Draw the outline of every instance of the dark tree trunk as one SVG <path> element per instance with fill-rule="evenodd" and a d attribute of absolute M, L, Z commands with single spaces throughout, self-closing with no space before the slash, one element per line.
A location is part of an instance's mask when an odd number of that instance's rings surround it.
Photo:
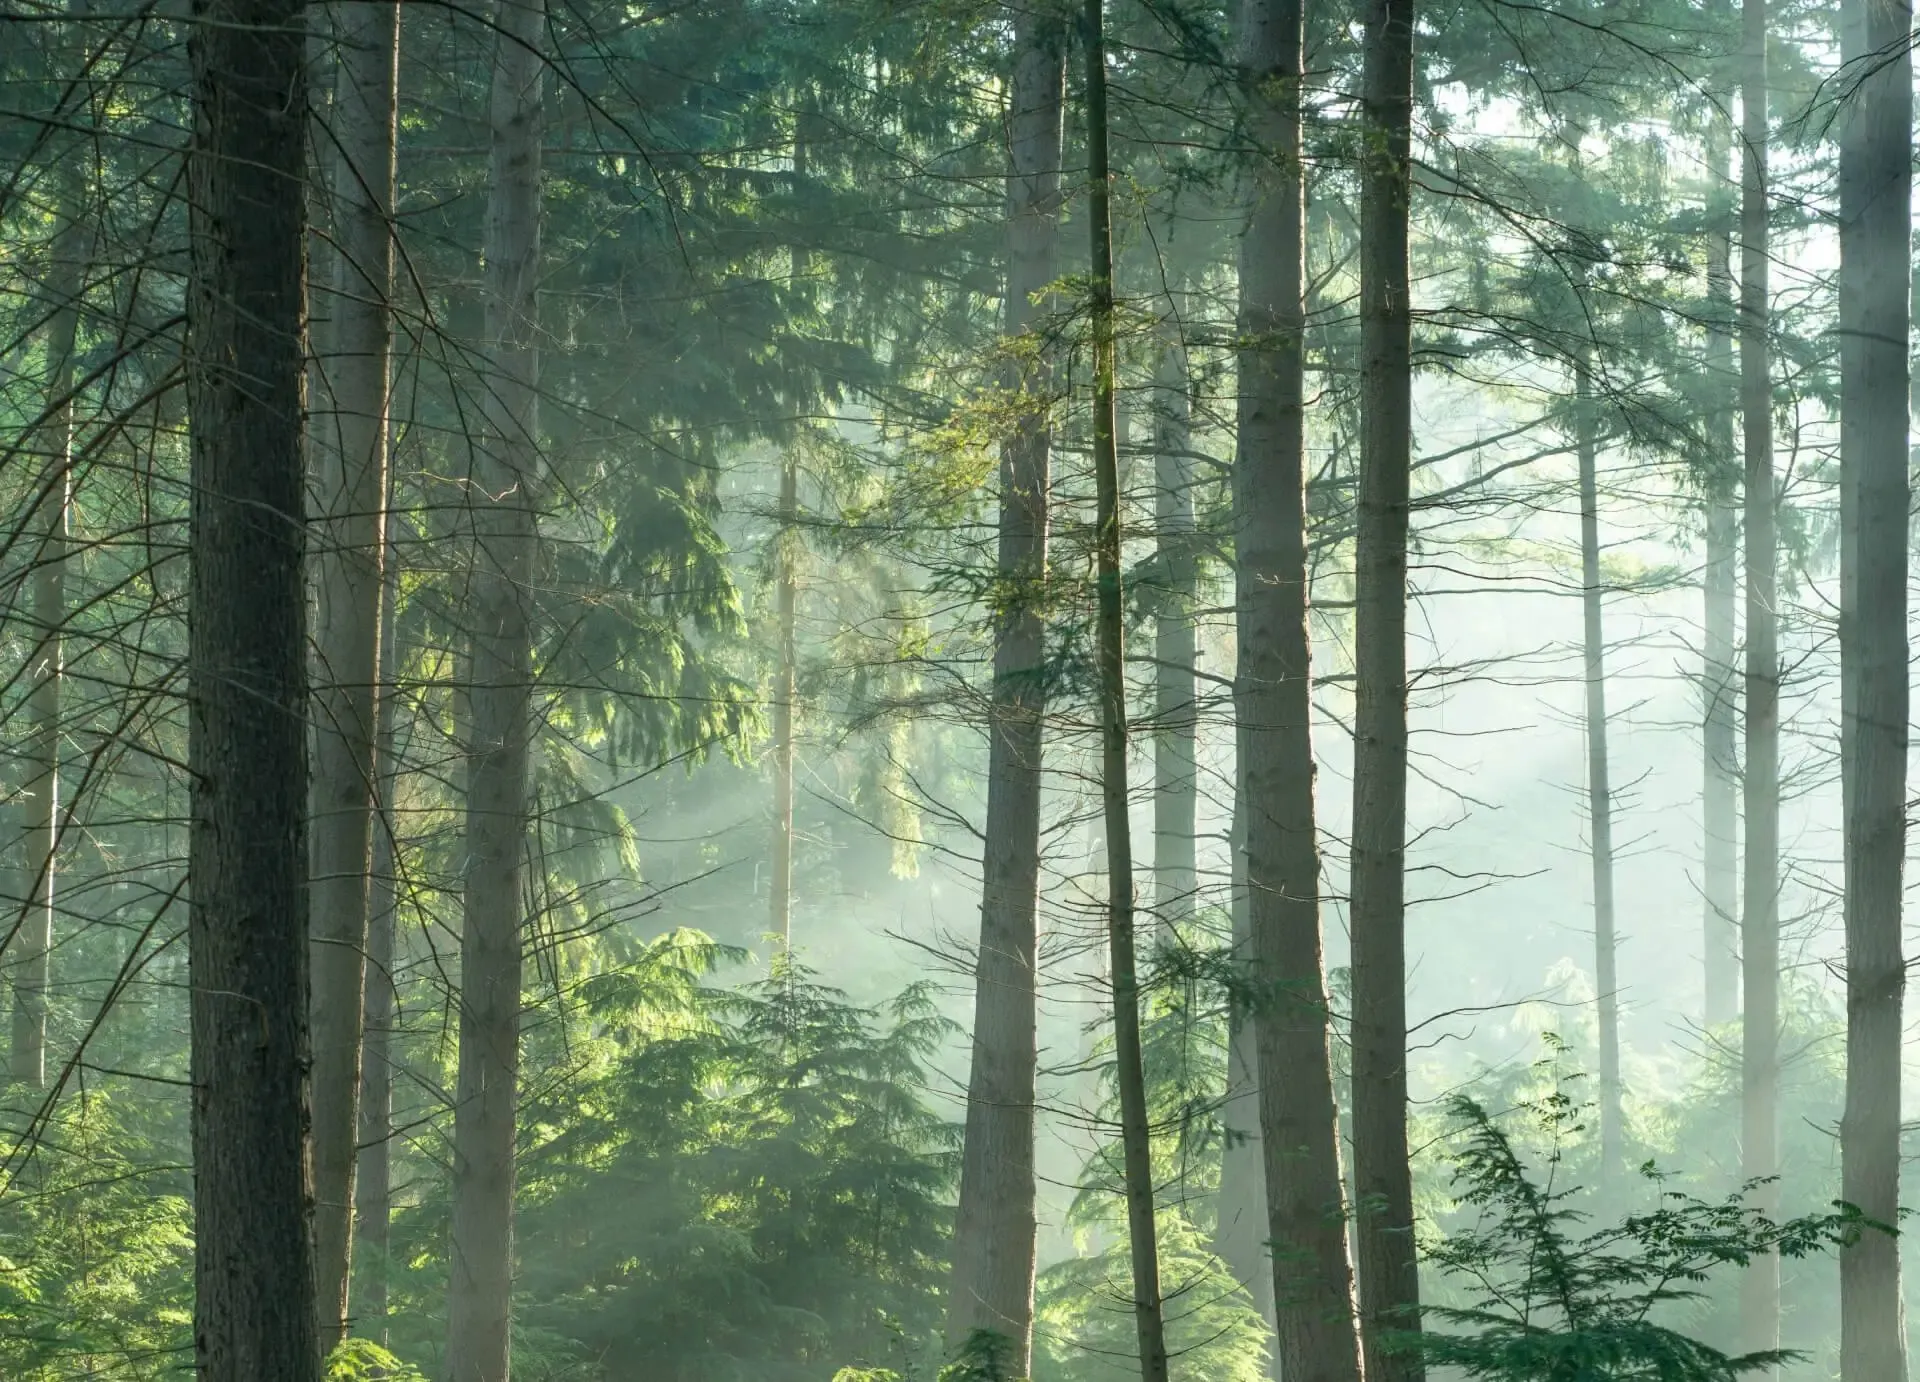
<path fill-rule="evenodd" d="M 319 518 L 313 555 L 318 611 L 312 823 L 312 1008 L 316 1287 L 321 1347 L 329 1351 L 346 1333 L 374 812 L 374 751 L 387 459 L 393 249 L 390 220 L 394 191 L 399 8 L 395 0 L 338 0 L 334 7 L 339 56 L 330 130 L 338 153 L 334 176 L 335 289 L 331 320 L 320 355 L 333 409 L 317 420 Z"/>
<path fill-rule="evenodd" d="M 307 1137 L 307 693 L 303 557 L 304 6 L 293 0 L 197 0 L 189 35 L 195 118 L 189 165 L 191 269 L 187 360 L 191 425 L 191 592 L 189 645 L 191 810 L 189 939 L 195 1227 L 194 1357 L 201 1382 L 318 1379 Z"/>
<path fill-rule="evenodd" d="M 1909 701 L 1907 632 L 1908 432 L 1912 66 L 1908 0 L 1843 0 L 1841 15 L 1844 92 L 1839 159 L 1841 402 L 1841 654 L 1847 1029 L 1847 1078 L 1841 1129 L 1842 1197 L 1878 1223 L 1895 1225 L 1899 1205 L 1902 1012 L 1905 982 L 1902 928 Z M 1869 1231 L 1841 1250 L 1841 1367 L 1846 1382 L 1876 1382 L 1907 1377 L 1898 1243 L 1889 1233 Z"/>
<path fill-rule="evenodd" d="M 1742 983 L 1742 1178 L 1766 1181 L 1778 1173 L 1779 934 L 1778 929 L 1778 667 L 1772 409 L 1768 354 L 1769 329 L 1766 0 L 1744 0 L 1740 342 L 1746 544 L 1745 807 L 1745 897 L 1741 927 Z M 1764 1252 L 1742 1277 L 1742 1348 L 1757 1351 L 1779 1347 L 1780 1275 L 1778 1255 Z M 1772 1216 L 1780 1210 L 1778 1186 L 1767 1182 L 1754 1189 L 1751 1203 Z"/>
<path fill-rule="evenodd" d="M 1034 1124 L 1037 1055 L 1036 973 L 1045 646 L 1042 603 L 1047 557 L 1051 438 L 1045 414 L 1053 373 L 1042 349 L 1025 372 L 1016 370 L 1009 382 L 1035 395 L 1001 450 L 998 576 L 989 734 L 988 801 L 970 1074 L 948 1323 L 948 1345 L 956 1351 L 981 1332 L 999 1335 L 1008 1346 L 1008 1375 L 1022 1377 L 1030 1371 L 1036 1242 Z M 1014 13 L 1014 54 L 1007 128 L 1010 164 L 1006 333 L 1015 342 L 1038 344 L 1040 315 L 1031 298 L 1055 277 L 1066 41 L 1064 20 L 1051 9 L 1021 7 Z"/>
<path fill-rule="evenodd" d="M 1360 1367 L 1329 1045 L 1329 1018 L 1322 950 L 1311 719 L 1303 412 L 1304 244 L 1300 93 L 1304 19 L 1300 0 L 1247 0 L 1242 12 L 1242 64 L 1254 138 L 1262 154 L 1240 264 L 1239 455 L 1235 468 L 1236 590 L 1239 654 L 1235 699 L 1243 745 L 1250 931 L 1260 1002 L 1254 1015 L 1273 1272 L 1279 1369 L 1292 1382 L 1358 1382 Z"/>
<path fill-rule="evenodd" d="M 1419 1284 L 1407 1126 L 1405 859 L 1408 742 L 1406 630 L 1411 452 L 1411 317 L 1408 251 L 1414 0 L 1371 0 L 1367 14 L 1363 82 L 1363 131 L 1369 153 L 1362 170 L 1361 215 L 1362 446 L 1356 553 L 1356 699 L 1351 891 L 1353 1100 L 1357 1261 L 1365 1376 L 1372 1382 L 1420 1382 L 1425 1372 L 1417 1353 L 1391 1346 L 1391 1336 L 1419 1328 Z"/>
<path fill-rule="evenodd" d="M 1102 740 L 1101 779 L 1106 840 L 1108 949 L 1113 1007 L 1115 1077 L 1121 1112 L 1122 1156 L 1138 1354 L 1142 1382 L 1167 1382 L 1168 1368 L 1159 1277 L 1150 1121 L 1143 1064 L 1135 942 L 1135 905 L 1128 778 L 1128 734 L 1124 644 L 1123 540 L 1115 408 L 1116 366 L 1104 0 L 1086 0 L 1084 31 L 1089 189 L 1091 370 L 1093 375 L 1092 446 L 1097 498 L 1096 531 L 1098 670 Z"/>
<path fill-rule="evenodd" d="M 447 1358 L 447 1382 L 506 1382 L 510 1374 L 516 1107 L 524 887 L 530 789 L 532 586 L 537 530 L 532 495 L 539 465 L 537 309 L 541 206 L 539 189 L 545 8 L 543 0 L 499 0 L 491 95 L 492 140 L 484 289 L 490 374 L 483 439 L 474 449 L 469 501 L 474 534 L 469 621 L 466 837 Z"/>

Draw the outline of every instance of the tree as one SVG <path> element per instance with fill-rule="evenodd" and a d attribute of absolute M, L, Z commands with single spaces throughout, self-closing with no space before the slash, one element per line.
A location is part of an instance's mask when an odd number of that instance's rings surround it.
<path fill-rule="evenodd" d="M 459 1040 L 453 1155 L 453 1191 L 446 1366 L 449 1382 L 506 1382 L 510 1372 L 516 1112 L 522 975 L 523 865 L 527 849 L 532 681 L 532 604 L 537 525 L 532 491 L 538 471 L 538 276 L 540 271 L 543 0 L 500 0 L 495 12 L 484 296 L 489 367 L 482 436 L 472 448 L 468 500 L 472 538 L 466 683 L 466 867 L 463 881 Z"/>
<path fill-rule="evenodd" d="M 1900 1076 L 1905 966 L 1902 935 L 1908 721 L 1908 429 L 1912 63 L 1908 40 L 1911 6 L 1902 0 L 1843 0 L 1840 16 L 1845 109 L 1841 112 L 1838 175 L 1840 250 L 1838 325 L 1840 340 L 1841 747 L 1847 1007 L 1845 1107 L 1841 1123 L 1841 1197 L 1878 1224 L 1896 1222 L 1901 1157 Z M 1907 1375 L 1897 1242 L 1877 1232 L 1845 1244 L 1840 1253 L 1842 1375 L 1850 1382 Z"/>
<path fill-rule="evenodd" d="M 189 766 L 192 774 L 190 953 L 195 1239 L 194 1339 L 197 1374 L 208 1382 L 318 1381 L 307 1135 L 306 700 L 302 420 L 305 86 L 303 7 L 292 0 L 197 0 L 190 40 L 195 124 L 188 166 L 192 241 L 187 354 L 192 466 Z"/>
<path fill-rule="evenodd" d="M 1299 0 L 1249 0 L 1241 15 L 1241 78 L 1257 160 L 1251 213 L 1241 248 L 1238 342 L 1239 434 L 1234 476 L 1235 602 L 1239 655 L 1234 696 L 1243 748 L 1238 789 L 1244 804 L 1250 938 L 1257 1000 L 1254 1016 L 1280 1373 L 1289 1378 L 1358 1379 L 1359 1361 L 1329 1049 L 1329 1022 L 1322 949 L 1311 724 L 1303 384 L 1304 316 L 1301 133 L 1303 10 Z"/>
<path fill-rule="evenodd" d="M 330 1351 L 347 1332 L 353 1205 L 376 793 L 375 749 L 388 454 L 395 161 L 399 10 L 396 0 L 339 0 L 334 15 L 339 54 L 329 126 L 334 148 L 333 303 L 319 357 L 332 413 L 316 420 L 319 504 L 313 561 L 318 598 L 315 636 L 320 682 L 316 697 L 311 821 L 313 882 L 312 1004 L 316 1285 L 322 1349 Z"/>
<path fill-rule="evenodd" d="M 1411 450 L 1411 310 L 1408 264 L 1414 11 L 1412 0 L 1374 0 L 1367 13 L 1362 100 L 1361 236 L 1362 426 L 1355 569 L 1355 743 L 1351 883 L 1352 985 L 1352 1068 L 1357 1265 L 1365 1375 L 1376 1382 L 1418 1382 L 1423 1376 L 1417 1353 L 1387 1343 L 1394 1332 L 1417 1328 L 1420 1297 L 1408 1136 L 1405 922 L 1405 844 L 1408 756 L 1406 626 Z"/>
<path fill-rule="evenodd" d="M 1769 369 L 1768 100 L 1766 0 L 1743 0 L 1740 387 L 1744 450 L 1746 592 L 1744 904 L 1741 925 L 1742 989 L 1742 1177 L 1758 1185 L 1754 1200 L 1761 1213 L 1777 1213 L 1779 1041 L 1779 679 L 1775 486 L 1773 475 L 1773 396 Z M 1762 1251 L 1742 1279 L 1743 1346 L 1755 1352 L 1775 1348 L 1779 1341 L 1779 1262 L 1771 1252 Z"/>
<path fill-rule="evenodd" d="M 1197 766 L 1198 715 L 1196 602 L 1199 575 L 1195 536 L 1195 466 L 1191 458 L 1191 381 L 1183 314 L 1191 308 L 1186 296 L 1176 290 L 1159 339 L 1154 381 L 1155 557 L 1162 583 L 1154 628 L 1154 712 L 1153 863 L 1155 916 L 1163 931 L 1176 931 L 1195 911 L 1198 882 L 1195 836 L 1199 790 Z"/>
<path fill-rule="evenodd" d="M 1031 1365 L 1035 1243 L 1034 1107 L 1037 1059 L 1036 1005 L 1042 719 L 1045 704 L 1043 592 L 1047 560 L 1051 437 L 1045 408 L 1053 377 L 1035 298 L 1054 277 L 1065 75 L 1065 19 L 1043 1 L 1014 11 L 1007 130 L 1009 157 L 1005 330 L 1012 359 L 1009 382 L 1022 407 L 1001 449 L 998 554 L 980 940 L 976 960 L 974 1018 L 948 1332 L 948 1348 L 955 1353 L 980 1331 L 1001 1335 L 1010 1343 L 1012 1374 L 1024 1377 Z"/>

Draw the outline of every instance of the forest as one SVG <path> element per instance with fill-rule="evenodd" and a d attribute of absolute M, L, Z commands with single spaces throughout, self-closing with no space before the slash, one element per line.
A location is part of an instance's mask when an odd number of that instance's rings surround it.
<path fill-rule="evenodd" d="M 1913 0 L 0 0 L 0 1245 L 0 1379 L 46 1382 L 1907 1382 L 1919 1067 L 1905 1047 L 1915 373 Z"/>

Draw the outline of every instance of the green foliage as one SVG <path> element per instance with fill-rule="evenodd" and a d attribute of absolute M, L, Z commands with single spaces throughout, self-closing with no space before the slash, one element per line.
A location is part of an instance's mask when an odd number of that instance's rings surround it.
<path fill-rule="evenodd" d="M 427 1382 L 423 1373 L 405 1363 L 385 1348 L 363 1339 L 349 1338 L 341 1343 L 328 1358 L 324 1382 Z"/>
<path fill-rule="evenodd" d="M 1401 1346 L 1418 1349 L 1427 1361 L 1488 1382 L 1733 1382 L 1799 1356 L 1788 1350 L 1728 1354 L 1666 1323 L 1674 1308 L 1698 1301 L 1709 1273 L 1718 1266 L 1744 1266 L 1765 1251 L 1801 1258 L 1875 1227 L 1847 1209 L 1775 1222 L 1746 1204 L 1743 1192 L 1713 1202 L 1661 1187 L 1656 1208 L 1592 1230 L 1576 1201 L 1586 1192 L 1561 1180 L 1557 1150 L 1548 1153 L 1541 1172 L 1531 1170 L 1508 1133 L 1473 1099 L 1458 1095 L 1448 1105 L 1463 1140 L 1452 1158 L 1458 1201 L 1477 1221 L 1430 1245 L 1426 1258 L 1467 1295 L 1466 1305 L 1427 1305 L 1426 1320 L 1452 1327 L 1402 1335 Z M 1579 1116 L 1570 1098 L 1558 1092 L 1531 1105 L 1536 1122 L 1554 1147 Z M 1659 1187 L 1660 1177 L 1649 1168 L 1642 1173 Z"/>

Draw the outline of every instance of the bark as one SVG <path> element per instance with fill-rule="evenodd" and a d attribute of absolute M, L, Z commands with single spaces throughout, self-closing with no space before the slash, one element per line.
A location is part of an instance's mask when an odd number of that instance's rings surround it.
<path fill-rule="evenodd" d="M 1583 349 L 1575 361 L 1576 425 L 1581 536 L 1584 669 L 1590 839 L 1595 929 L 1595 978 L 1598 1019 L 1599 1107 L 1601 1174 L 1603 1181 L 1617 1174 L 1623 1158 L 1612 829 L 1598 516 L 1597 435 L 1589 358 Z"/>
<path fill-rule="evenodd" d="M 393 1084 L 393 1041 L 396 1000 L 394 972 L 399 889 L 395 804 L 398 773 L 395 749 L 397 640 L 395 622 L 398 579 L 397 550 L 388 534 L 382 583 L 380 668 L 382 681 L 376 719 L 375 757 L 380 809 L 374 828 L 366 967 L 364 1037 L 359 1117 L 359 1149 L 355 1189 L 355 1249 L 352 1262 L 351 1323 L 357 1333 L 384 1343 L 387 1325 L 391 1210 L 391 1159 Z"/>
<path fill-rule="evenodd" d="M 1041 599 L 1046 575 L 1051 438 L 1045 406 L 1053 379 L 1033 297 L 1054 278 L 1065 71 L 1065 21 L 1051 10 L 1021 8 L 1014 13 L 1014 58 L 1007 132 L 1010 171 L 1006 332 L 1025 368 L 1016 365 L 1010 382 L 1033 396 L 1001 454 L 995 626 L 989 737 L 988 798 L 971 1060 L 948 1322 L 948 1346 L 955 1351 L 983 1331 L 1005 1340 L 1009 1375 L 1022 1378 L 1030 1372 L 1035 1256 L 1034 1108 L 1037 1058 L 1036 971 L 1045 647 Z"/>
<path fill-rule="evenodd" d="M 1154 846 L 1155 910 L 1159 926 L 1174 932 L 1193 916 L 1198 888 L 1196 853 L 1197 790 L 1196 597 L 1194 470 L 1189 458 L 1191 401 L 1187 354 L 1177 313 L 1169 322 L 1161 345 L 1156 377 L 1155 508 L 1157 556 L 1164 583 L 1155 630 Z"/>
<path fill-rule="evenodd" d="M 466 828 L 458 1067 L 455 1111 L 447 1366 L 448 1382 L 508 1382 L 510 1363 L 516 1099 L 522 964 L 523 872 L 528 825 L 531 722 L 531 592 L 537 532 L 532 496 L 538 461 L 537 279 L 540 262 L 543 0 L 498 0 L 491 94 L 492 138 L 484 290 L 490 373 L 483 439 L 473 450 L 469 500 L 474 542 L 468 640 L 468 716 Z"/>
<path fill-rule="evenodd" d="M 1222 1106 L 1223 1144 L 1220 1194 L 1214 1248 L 1245 1289 L 1271 1334 L 1275 1323 L 1272 1264 L 1267 1247 L 1268 1220 L 1258 1100 L 1258 1056 L 1255 1026 L 1243 1002 L 1233 1003 L 1229 1024 L 1227 1083 Z M 1238 765 L 1231 828 L 1231 920 L 1235 965 L 1244 984 L 1251 980 L 1253 972 L 1245 847 L 1245 792 Z M 1245 763 L 1244 736 L 1236 734 L 1236 765 Z M 1268 1376 L 1277 1377 L 1277 1360 L 1270 1356 Z"/>
<path fill-rule="evenodd" d="M 1779 829 L 1778 732 L 1779 675 L 1776 614 L 1775 498 L 1772 465 L 1772 404 L 1768 352 L 1769 329 L 1766 0 L 1744 0 L 1740 340 L 1746 544 L 1745 780 L 1745 901 L 1741 925 L 1742 987 L 1742 1178 L 1751 1182 L 1778 1174 L 1779 987 L 1778 867 Z M 1761 1253 L 1742 1276 L 1742 1348 L 1756 1351 L 1779 1347 L 1780 1267 L 1777 1253 Z M 1771 1182 L 1757 1186 L 1750 1198 L 1755 1207 L 1777 1216 L 1780 1191 Z"/>
<path fill-rule="evenodd" d="M 10 975 L 14 988 L 10 1066 L 13 1080 L 38 1090 L 45 1085 L 49 970 L 58 898 L 58 856 L 62 808 L 59 768 L 64 681 L 64 635 L 74 427 L 75 345 L 88 242 L 80 177 L 68 169 L 59 173 L 62 203 L 48 283 L 51 313 L 45 333 L 46 399 L 39 429 L 34 525 L 39 534 L 30 587 L 30 616 L 35 639 L 30 655 L 22 753 L 25 820 L 23 874 L 27 886 Z"/>
<path fill-rule="evenodd" d="M 334 178 L 335 293 L 322 359 L 330 387 L 331 415 L 316 419 L 318 504 L 313 564 L 317 595 L 317 674 L 312 801 L 312 1073 L 317 1315 L 322 1349 L 329 1350 L 346 1334 L 369 904 L 375 798 L 374 751 L 386 489 L 393 257 L 390 219 L 394 193 L 399 8 L 395 0 L 338 0 L 334 6 L 339 55 L 331 124 L 337 156 Z"/>
<path fill-rule="evenodd" d="M 770 888 L 770 926 L 784 954 L 791 947 L 792 880 L 794 832 L 794 715 L 797 677 L 795 639 L 796 584 L 793 545 L 796 540 L 798 472 L 791 453 L 782 459 L 779 501 L 780 528 L 777 540 L 776 614 L 778 649 L 777 685 L 774 700 L 773 753 L 775 826 L 773 835 Z"/>
<path fill-rule="evenodd" d="M 1101 778 L 1108 878 L 1107 930 L 1115 1044 L 1115 1080 L 1120 1102 L 1124 1196 L 1126 1203 L 1138 1356 L 1142 1382 L 1166 1382 L 1169 1376 L 1159 1279 L 1150 1122 L 1144 1075 L 1135 946 L 1135 905 L 1128 781 L 1128 735 L 1124 645 L 1123 540 L 1115 408 L 1116 366 L 1104 0 L 1086 0 L 1085 22 L 1087 140 L 1089 165 L 1090 305 L 1093 385 L 1092 446 L 1096 488 L 1097 651 L 1102 734 Z"/>
<path fill-rule="evenodd" d="M 202 1382 L 318 1379 L 308 1167 L 307 1029 L 306 664 L 303 533 L 304 14 L 299 0 L 196 0 L 189 40 L 195 114 L 188 175 L 191 256 L 187 361 L 191 444 L 189 680 L 191 785 L 189 951 L 195 1230 L 194 1329 L 196 1368 Z"/>
<path fill-rule="evenodd" d="M 1739 677 L 1734 658 L 1739 552 L 1739 518 L 1735 494 L 1733 300 L 1731 265 L 1731 206 L 1724 206 L 1716 182 L 1707 246 L 1709 322 L 1705 367 L 1716 405 L 1708 423 L 1709 452 L 1704 486 L 1705 533 L 1703 687 L 1703 901 L 1704 1017 L 1707 1027 L 1721 1027 L 1738 1015 L 1740 984 L 1738 842 L 1739 838 L 1737 733 Z M 1725 126 L 1716 120 L 1709 146 L 1710 175 L 1717 179 L 1725 173 L 1728 150 Z"/>
<path fill-rule="evenodd" d="M 1303 411 L 1304 244 L 1300 101 L 1304 18 L 1299 0 L 1247 0 L 1242 11 L 1242 59 L 1252 132 L 1262 155 L 1240 261 L 1239 456 L 1235 469 L 1237 630 L 1240 652 L 1234 699 L 1243 743 L 1250 932 L 1260 1000 L 1255 1015 L 1279 1371 L 1292 1382 L 1358 1382 L 1359 1354 L 1329 1047 L 1329 1019 L 1321 935 L 1311 719 Z"/>
<path fill-rule="evenodd" d="M 1406 638 L 1412 407 L 1411 313 L 1408 251 L 1414 0 L 1371 0 L 1366 19 L 1362 114 L 1367 156 L 1362 168 L 1361 215 L 1362 448 L 1356 540 L 1356 694 L 1350 915 L 1353 999 L 1352 1041 L 1356 1252 L 1365 1376 L 1372 1382 L 1421 1382 L 1425 1370 L 1417 1353 L 1391 1346 L 1392 1335 L 1419 1329 L 1419 1283 L 1408 1138 L 1405 857 L 1408 734 Z"/>
<path fill-rule="evenodd" d="M 1907 642 L 1908 432 L 1912 63 L 1908 42 L 1912 6 L 1906 0 L 1845 0 L 1840 14 L 1845 95 L 1839 153 L 1840 267 L 1838 322 L 1841 345 L 1841 655 L 1847 1030 L 1847 1077 L 1841 1128 L 1842 1198 L 1879 1224 L 1895 1225 L 1898 1208 L 1902 1010 L 1905 982 L 1901 927 L 1908 723 Z M 1847 1382 L 1907 1377 L 1898 1245 L 1891 1233 L 1869 1230 L 1840 1251 L 1841 1369 Z"/>

